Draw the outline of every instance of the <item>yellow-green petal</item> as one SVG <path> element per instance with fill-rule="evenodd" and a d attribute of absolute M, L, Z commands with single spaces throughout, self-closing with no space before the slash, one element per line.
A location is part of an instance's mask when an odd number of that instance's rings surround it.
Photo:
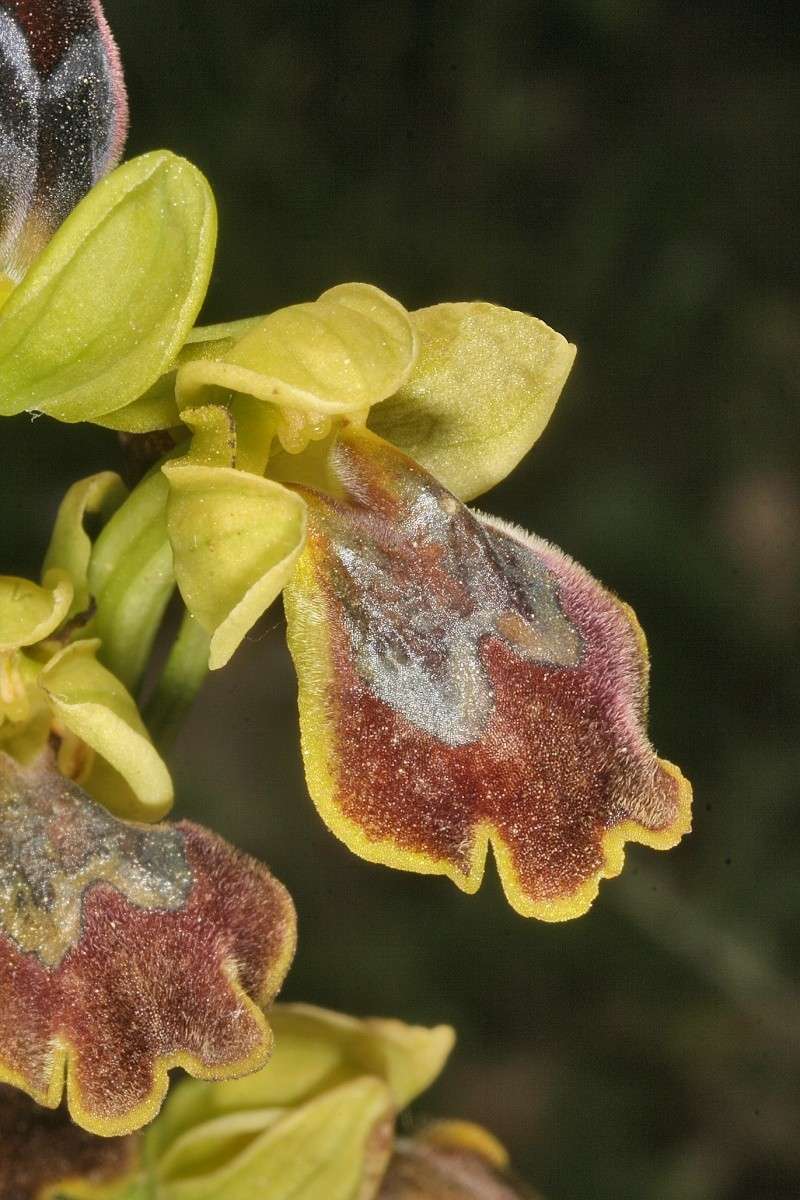
<path fill-rule="evenodd" d="M 174 558 L 174 571 L 185 605 L 200 626 L 211 635 L 209 666 L 213 670 L 225 665 L 250 629 L 275 599 L 288 580 L 305 543 L 306 515 L 304 500 L 278 483 L 226 466 L 209 466 L 176 459 L 162 468 L 170 486 L 167 522 Z"/>
<path fill-rule="evenodd" d="M 51 568 L 45 572 L 42 586 L 26 579 L 10 576 L 0 576 L 0 653 L 12 651 L 25 646 L 30 646 L 50 636 L 65 620 L 70 610 L 74 593 L 72 582 L 65 572 L 57 568 Z"/>
<path fill-rule="evenodd" d="M 409 380 L 397 393 L 370 412 L 369 427 L 410 455 L 462 500 L 472 499 L 495 485 L 513 469 L 540 436 L 550 417 L 573 364 L 576 348 L 538 318 L 487 303 L 443 303 L 411 314 L 419 339 L 419 357 Z"/>
<path fill-rule="evenodd" d="M 207 389 L 214 387 L 255 397 L 280 409 L 283 422 L 277 433 L 289 450 L 302 450 L 309 441 L 327 433 L 327 419 L 337 415 L 366 413 L 370 406 L 393 394 L 408 378 L 416 357 L 416 334 L 406 310 L 395 300 L 371 285 L 356 283 L 337 286 L 324 293 L 316 302 L 294 305 L 261 318 L 219 361 L 194 361 L 183 366 L 178 373 L 177 392 L 180 408 L 202 404 L 208 397 Z"/>
<path fill-rule="evenodd" d="M 86 610 L 89 604 L 88 570 L 91 553 L 91 542 L 84 527 L 86 514 L 99 514 L 106 516 L 118 508 L 128 492 L 117 474 L 107 471 L 89 477 L 74 484 L 68 491 L 60 506 L 44 563 L 45 571 L 53 567 L 63 569 L 72 581 L 75 591 L 69 615 Z"/>
<path fill-rule="evenodd" d="M 365 1077 L 331 1090 L 275 1121 L 221 1168 L 178 1179 L 161 1180 L 156 1167 L 156 1189 L 160 1200 L 251 1200 L 261 1196 L 274 1200 L 373 1200 L 387 1165 L 392 1143 L 394 1108 L 389 1090 L 379 1079 Z"/>
<path fill-rule="evenodd" d="M 50 660 L 38 678 L 55 714 L 66 728 L 94 751 L 98 757 L 85 783 L 87 790 L 119 816 L 149 821 L 159 821 L 172 806 L 173 790 L 169 772 L 150 741 L 133 699 L 121 683 L 95 657 L 100 643 L 96 640 L 86 640 L 69 645 Z"/>
<path fill-rule="evenodd" d="M 88 420 L 117 410 L 141 396 L 174 361 L 193 324 L 207 288 L 216 238 L 216 218 L 213 197 L 205 178 L 189 162 L 161 150 L 127 162 L 98 184 L 70 214 L 18 287 L 11 293 L 0 314 L 0 369 L 3 379 L 0 413 L 10 415 L 26 410 L 45 412 L 64 421 Z"/>

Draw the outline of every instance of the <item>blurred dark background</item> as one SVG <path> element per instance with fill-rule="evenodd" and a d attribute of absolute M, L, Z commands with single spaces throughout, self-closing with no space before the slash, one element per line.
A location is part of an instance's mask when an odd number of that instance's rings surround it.
<path fill-rule="evenodd" d="M 351 278 L 376 282 L 412 308 L 445 299 L 487 299 L 536 313 L 579 344 L 579 361 L 550 427 L 517 473 L 481 503 L 555 541 L 633 604 L 649 636 L 653 662 L 651 734 L 661 753 L 681 764 L 696 786 L 696 832 L 669 856 L 632 847 L 624 876 L 606 884 L 589 916 L 561 927 L 523 921 L 505 906 L 492 872 L 476 898 L 463 897 L 448 882 L 396 873 L 357 861 L 325 831 L 305 792 L 298 750 L 293 676 L 275 612 L 225 672 L 211 679 L 173 755 L 183 812 L 198 816 L 267 860 L 296 896 L 301 922 L 300 951 L 286 995 L 353 1011 L 456 1024 L 461 1040 L 445 1079 L 422 1102 L 422 1112 L 462 1114 L 490 1125 L 511 1148 L 516 1165 L 552 1200 L 795 1200 L 800 1194 L 800 755 L 798 744 L 800 529 L 797 416 L 800 345 L 795 204 L 800 189 L 798 11 L 793 5 L 718 2 L 673 5 L 655 0 L 331 0 L 299 3 L 228 0 L 107 0 L 106 9 L 124 55 L 132 105 L 131 153 L 166 145 L 204 168 L 217 192 L 222 227 L 216 274 L 204 316 L 212 321 L 270 310 Z M 113 434 L 22 418 L 4 423 L 0 452 L 3 571 L 35 572 L 59 496 L 75 477 L 120 462 Z"/>

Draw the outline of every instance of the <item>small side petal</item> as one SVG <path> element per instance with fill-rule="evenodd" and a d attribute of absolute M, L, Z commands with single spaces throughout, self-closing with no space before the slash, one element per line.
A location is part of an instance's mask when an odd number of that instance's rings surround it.
<path fill-rule="evenodd" d="M 662 849 L 674 845 L 689 827 L 690 788 L 675 766 L 657 759 L 645 735 L 647 660 L 643 637 L 630 611 L 562 553 L 542 540 L 476 517 L 420 467 L 367 431 L 350 428 L 338 443 L 334 460 L 350 494 L 343 500 L 301 489 L 309 507 L 309 541 L 285 595 L 289 642 L 298 672 L 302 743 L 309 789 L 327 825 L 359 855 L 390 866 L 447 875 L 467 892 L 479 887 L 490 842 L 509 901 L 520 913 L 555 921 L 582 914 L 597 894 L 599 880 L 620 872 L 626 839 Z"/>
<path fill-rule="evenodd" d="M 298 451 L 327 431 L 326 421 L 333 416 L 366 412 L 370 406 L 394 393 L 407 379 L 416 357 L 416 334 L 404 307 L 372 285 L 356 283 L 337 286 L 324 293 L 316 302 L 287 307 L 265 317 L 239 339 L 220 361 L 195 361 L 182 367 L 176 380 L 180 408 L 204 404 L 204 392 L 214 387 L 248 395 L 277 407 L 283 419 L 277 433 L 288 450 Z"/>
<path fill-rule="evenodd" d="M 66 647 L 50 660 L 39 676 L 39 684 L 45 692 L 53 710 L 64 726 L 84 742 L 100 757 L 85 781 L 88 791 L 118 815 L 149 821 L 159 821 L 171 808 L 174 796 L 170 774 L 149 738 L 134 700 L 117 678 L 94 658 L 101 643 L 96 640 L 84 640 Z"/>
<path fill-rule="evenodd" d="M 191 822 L 153 827 L 120 822 L 44 763 L 23 772 L 9 758 L 0 758 L 0 1079 L 26 1091 L 40 1104 L 56 1108 L 66 1087 L 71 1118 L 83 1128 L 104 1136 L 123 1136 L 152 1120 L 167 1091 L 169 1069 L 178 1066 L 203 1079 L 220 1079 L 260 1068 L 269 1056 L 273 1037 L 263 1014 L 283 981 L 295 947 L 295 917 L 289 896 L 264 867 Z"/>
<path fill-rule="evenodd" d="M 419 339 L 420 353 L 412 375 L 400 391 L 370 412 L 369 427 L 413 457 L 462 500 L 469 500 L 493 487 L 519 463 L 546 427 L 573 363 L 576 348 L 537 318 L 485 302 L 440 304 L 411 314 Z"/>
<path fill-rule="evenodd" d="M 305 504 L 301 498 L 278 483 L 234 468 L 206 466 L 178 460 L 165 465 L 163 471 L 169 482 L 168 529 L 173 552 L 175 577 L 186 606 L 198 623 L 211 635 L 209 665 L 212 670 L 224 666 L 255 623 L 277 597 L 290 576 L 305 541 Z"/>

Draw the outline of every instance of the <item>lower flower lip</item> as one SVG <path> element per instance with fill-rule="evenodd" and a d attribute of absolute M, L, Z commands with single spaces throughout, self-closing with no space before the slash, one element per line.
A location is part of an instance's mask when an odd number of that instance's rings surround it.
<path fill-rule="evenodd" d="M 342 433 L 333 459 L 350 493 L 342 499 L 301 488 L 309 509 L 309 542 L 285 595 L 289 641 L 298 671 L 302 739 L 309 789 L 327 825 L 359 855 L 393 867 L 447 875 L 465 891 L 477 890 L 491 843 L 509 902 L 522 914 L 557 921 L 585 913 L 597 893 L 600 880 L 620 872 L 626 839 L 667 849 L 688 829 L 691 790 L 676 768 L 656 757 L 644 734 L 647 650 L 633 614 L 555 546 L 468 510 L 417 465 L 374 435 L 351 427 Z"/>
<path fill-rule="evenodd" d="M 1 762 L 5 787 L 29 808 L 28 819 L 41 828 L 40 841 L 52 857 L 39 866 L 52 872 L 49 885 L 32 894 L 27 928 L 39 929 L 56 897 L 63 907 L 73 879 L 81 914 L 70 941 L 54 958 L 46 946 L 21 948 L 7 927 L 0 928 L 0 972 L 5 999 L 0 1019 L 0 1079 L 27 1090 L 40 1104 L 58 1106 L 66 1083 L 70 1113 L 82 1128 L 107 1136 L 127 1134 L 155 1116 L 166 1092 L 170 1068 L 177 1066 L 203 1078 L 220 1079 L 262 1066 L 271 1051 L 272 1037 L 264 1013 L 283 981 L 295 949 L 295 915 L 289 896 L 265 868 L 202 828 L 186 822 L 170 827 L 129 826 L 105 813 L 85 793 L 49 769 L 23 773 L 8 759 Z M 118 849 L 107 859 L 108 834 L 92 843 L 92 821 L 117 829 Z M 0 808 L 0 845 L 15 854 L 13 838 L 8 840 L 11 806 Z M 142 889 L 143 879 L 160 871 L 163 884 Z M 7 864 L 0 872 L 11 883 Z"/>

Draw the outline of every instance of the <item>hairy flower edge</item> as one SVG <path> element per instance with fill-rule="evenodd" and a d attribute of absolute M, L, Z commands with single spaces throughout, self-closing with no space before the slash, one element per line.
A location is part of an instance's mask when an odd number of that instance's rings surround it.
<path fill-rule="evenodd" d="M 219 1080 L 256 1070 L 268 1060 L 273 1037 L 264 1011 L 279 989 L 295 952 L 295 913 L 287 892 L 263 867 L 210 832 L 189 822 L 151 826 L 118 821 L 77 787 L 50 770 L 20 770 L 4 758 L 0 821 L 0 974 L 5 1000 L 0 1019 L 0 1080 L 23 1090 L 44 1107 L 57 1107 L 66 1091 L 70 1114 L 78 1126 L 103 1136 L 124 1135 L 149 1122 L 158 1113 L 169 1085 L 169 1072 L 178 1066 L 198 1078 Z M 34 839 L 46 847 L 43 859 L 20 868 L 19 846 Z"/>
<path fill-rule="evenodd" d="M 298 672 L 302 744 L 309 790 L 327 826 L 362 858 L 397 868 L 447 876 L 467 893 L 478 888 L 491 844 L 508 900 L 520 914 L 555 921 L 582 915 L 596 897 L 601 880 L 620 873 L 627 840 L 663 850 L 675 845 L 689 828 L 691 788 L 676 766 L 656 758 L 644 734 L 648 665 L 644 636 L 631 611 L 556 547 L 499 522 L 473 514 L 410 459 L 365 430 L 345 429 L 332 455 L 346 489 L 343 499 L 300 488 L 309 510 L 309 540 L 285 594 L 289 642 Z"/>

